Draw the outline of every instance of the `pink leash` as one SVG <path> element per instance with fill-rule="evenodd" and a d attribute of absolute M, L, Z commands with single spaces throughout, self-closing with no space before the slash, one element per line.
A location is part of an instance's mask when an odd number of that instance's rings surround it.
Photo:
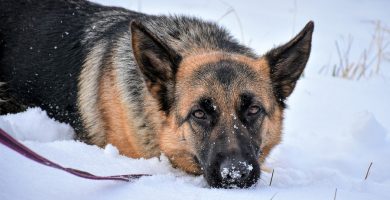
<path fill-rule="evenodd" d="M 0 127 L 0 143 L 6 146 L 22 155 L 43 165 L 62 170 L 74 175 L 77 176 L 88 179 L 99 180 L 116 180 L 129 182 L 139 178 L 143 176 L 151 176 L 147 174 L 130 174 L 126 175 L 104 176 L 97 176 L 90 173 L 75 169 L 71 168 L 66 168 L 43 157 L 33 151 L 24 145 L 19 142 L 3 130 Z"/>

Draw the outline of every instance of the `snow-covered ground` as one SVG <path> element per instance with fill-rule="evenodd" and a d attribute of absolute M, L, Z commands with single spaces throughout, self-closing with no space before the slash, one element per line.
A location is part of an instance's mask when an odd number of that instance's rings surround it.
<path fill-rule="evenodd" d="M 217 20 L 233 32 L 235 36 L 255 49 L 261 54 L 276 44 L 285 42 L 311 19 L 316 23 L 312 54 L 304 77 L 300 80 L 294 93 L 288 101 L 289 107 L 286 114 L 283 142 L 272 153 L 266 163 L 267 167 L 275 170 L 272 185 L 268 186 L 272 174 L 264 171 L 258 184 L 250 189 L 209 189 L 204 178 L 191 176 L 172 168 L 165 157 L 136 160 L 119 155 L 115 147 L 109 145 L 104 149 L 71 140 L 74 131 L 67 125 L 58 123 L 47 117 L 46 113 L 38 108 L 32 108 L 23 113 L 5 116 L 0 116 L 0 127 L 40 154 L 64 166 L 83 170 L 98 175 L 112 175 L 136 173 L 154 174 L 150 177 L 144 177 L 133 183 L 87 180 L 35 163 L 0 145 L 0 200 L 23 199 L 198 199 L 273 199 L 277 200 L 288 199 L 333 199 L 337 187 L 337 199 L 365 199 L 390 200 L 390 62 L 383 63 L 380 75 L 357 81 L 350 81 L 319 74 L 320 67 L 328 63 L 337 63 L 337 57 L 333 43 L 341 36 L 351 34 L 355 39 L 351 59 L 357 58 L 362 49 L 368 46 L 373 29 L 373 25 L 363 22 L 369 20 L 381 20 L 385 24 L 390 24 L 390 1 L 383 0 L 309 1 L 297 0 L 273 2 L 201 0 L 191 2 L 185 1 L 111 1 L 97 0 L 97 2 L 113 5 L 118 5 L 148 13 L 179 13 L 195 15 L 206 19 Z M 239 18 L 232 13 L 220 19 L 228 10 L 231 5 Z M 366 181 L 364 180 L 371 161 L 373 163 Z"/>

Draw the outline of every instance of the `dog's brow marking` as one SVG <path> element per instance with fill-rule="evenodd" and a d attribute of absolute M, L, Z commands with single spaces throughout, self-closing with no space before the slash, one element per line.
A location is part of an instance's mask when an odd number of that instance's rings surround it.
<path fill-rule="evenodd" d="M 229 87 L 234 81 L 237 77 L 236 71 L 230 66 L 225 66 L 227 67 L 219 67 L 215 72 L 217 80 L 223 85 L 227 87 Z"/>
<path fill-rule="evenodd" d="M 212 51 L 210 52 L 205 52 L 198 54 L 188 56 L 183 59 L 179 67 L 177 75 L 177 80 L 183 80 L 190 75 L 194 73 L 199 67 L 207 64 L 214 63 L 218 62 L 222 60 L 230 60 L 235 62 L 244 64 L 249 67 L 256 71 L 261 71 L 265 74 L 269 74 L 268 61 L 264 58 L 254 59 L 250 57 L 244 55 L 224 52 L 218 51 Z"/>

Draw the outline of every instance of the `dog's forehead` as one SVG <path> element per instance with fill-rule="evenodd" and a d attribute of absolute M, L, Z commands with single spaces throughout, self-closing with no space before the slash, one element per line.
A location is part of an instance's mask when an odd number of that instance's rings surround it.
<path fill-rule="evenodd" d="M 261 59 L 255 59 L 239 55 L 237 55 L 218 53 L 199 55 L 185 59 L 179 67 L 176 80 L 181 94 L 181 100 L 187 103 L 183 106 L 188 107 L 197 99 L 201 97 L 210 97 L 218 104 L 222 104 L 226 107 L 233 107 L 234 104 L 238 102 L 241 94 L 244 93 L 252 93 L 259 98 L 264 100 L 269 98 L 271 84 L 269 74 L 269 69 L 265 60 Z"/>
<path fill-rule="evenodd" d="M 262 78 L 266 77 L 269 73 L 268 65 L 266 60 L 262 58 L 258 59 L 239 54 L 234 54 L 223 52 L 206 52 L 184 57 L 178 69 L 176 77 L 176 81 L 194 81 L 199 80 L 208 76 L 213 75 L 222 82 L 231 81 L 231 79 L 241 75 L 242 76 L 249 75 L 248 79 L 249 78 L 255 79 L 256 78 Z M 253 74 L 258 73 L 257 76 Z M 259 73 L 264 75 L 259 75 Z"/>
<path fill-rule="evenodd" d="M 226 90 L 231 89 L 236 86 L 244 86 L 248 82 L 256 82 L 259 78 L 257 74 L 248 64 L 234 60 L 222 59 L 215 62 L 207 63 L 200 66 L 194 72 L 189 80 L 194 83 L 197 84 L 209 86 L 212 86 L 217 84 L 222 86 Z"/>

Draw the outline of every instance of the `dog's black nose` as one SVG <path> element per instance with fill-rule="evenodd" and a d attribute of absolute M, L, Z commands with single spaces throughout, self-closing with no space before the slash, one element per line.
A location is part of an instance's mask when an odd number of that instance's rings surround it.
<path fill-rule="evenodd" d="M 248 154 L 244 154 L 233 152 L 229 152 L 227 153 L 220 153 L 216 155 L 210 164 L 206 164 L 204 170 L 205 177 L 207 181 L 211 187 L 220 188 L 246 188 L 250 187 L 256 183 L 260 176 L 260 167 L 258 162 L 255 156 L 248 156 Z"/>
<path fill-rule="evenodd" d="M 219 169 L 220 175 L 220 177 L 225 188 L 226 187 L 233 187 L 235 186 L 239 187 L 243 187 L 240 185 L 247 185 L 248 182 L 251 178 L 255 172 L 253 165 L 243 160 L 225 159 L 221 164 Z"/>

